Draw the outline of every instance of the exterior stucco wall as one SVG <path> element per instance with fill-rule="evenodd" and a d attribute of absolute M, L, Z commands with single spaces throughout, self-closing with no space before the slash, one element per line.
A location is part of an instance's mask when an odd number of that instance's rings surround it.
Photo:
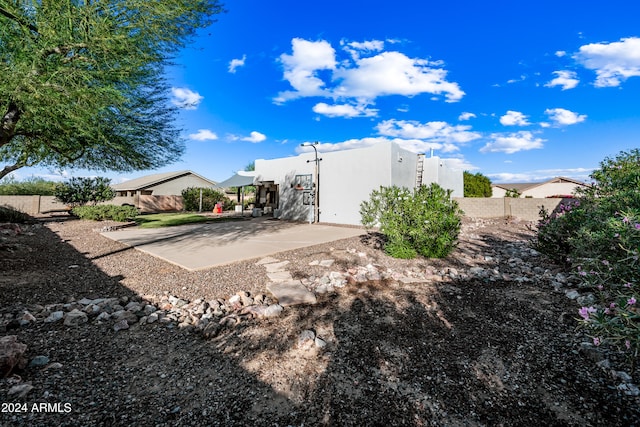
<path fill-rule="evenodd" d="M 418 154 L 403 149 L 389 141 L 365 148 L 322 153 L 318 155 L 321 159 L 319 170 L 320 179 L 319 194 L 320 222 L 356 225 L 361 224 L 359 209 L 362 202 L 369 199 L 371 192 L 382 186 L 415 187 Z M 308 221 L 310 217 L 310 207 L 302 204 L 302 192 L 291 189 L 296 174 L 314 174 L 314 153 L 310 152 L 294 157 L 269 160 L 259 159 L 255 161 L 256 181 L 273 181 L 279 185 L 279 207 L 282 219 Z M 435 159 L 435 166 L 426 163 L 422 182 L 437 182 L 444 187 L 454 189 L 454 195 L 463 194 L 462 171 L 450 170 L 446 162 Z"/>
<path fill-rule="evenodd" d="M 582 186 L 576 184 L 570 183 L 548 183 L 530 189 L 523 192 L 522 197 L 529 196 L 536 198 L 543 198 L 551 196 L 560 195 L 572 195 L 577 188 Z"/>
<path fill-rule="evenodd" d="M 279 186 L 279 203 L 280 217 L 284 219 L 298 221 L 309 221 L 309 206 L 303 205 L 303 192 L 293 189 L 295 175 L 304 175 L 309 174 L 313 175 L 314 171 L 314 157 L 313 153 L 306 153 L 299 156 L 268 160 L 260 159 L 255 160 L 256 182 L 265 181 L 272 181 Z M 308 164 L 307 160 L 312 160 Z"/>
<path fill-rule="evenodd" d="M 506 190 L 502 188 L 496 186 L 492 186 L 492 198 L 504 198 L 506 195 Z"/>
<path fill-rule="evenodd" d="M 323 160 L 320 164 L 320 221 L 327 223 L 361 225 L 359 211 L 361 202 L 369 199 L 371 192 L 379 187 L 392 185 L 394 176 L 401 181 L 396 185 L 403 186 L 413 186 L 412 182 L 415 178 L 415 160 L 413 174 L 409 180 L 399 171 L 392 167 L 393 163 L 398 163 L 397 154 L 390 144 L 381 144 L 366 148 L 341 151 L 322 154 Z M 415 158 L 416 154 L 408 153 Z M 403 162 L 411 161 L 405 158 Z"/>
<path fill-rule="evenodd" d="M 452 190 L 452 197 L 463 197 L 464 191 L 463 174 L 461 170 L 457 169 L 449 159 L 442 159 L 438 157 L 425 157 L 423 164 L 423 172 L 422 185 L 429 185 L 432 183 L 436 183 L 443 188 Z"/>

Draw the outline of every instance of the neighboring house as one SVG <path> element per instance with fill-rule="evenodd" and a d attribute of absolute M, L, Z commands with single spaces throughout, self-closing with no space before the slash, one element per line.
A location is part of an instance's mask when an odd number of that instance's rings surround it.
<path fill-rule="evenodd" d="M 111 203 L 119 205 L 131 205 L 136 207 L 143 213 L 170 211 L 178 211 L 183 210 L 182 191 L 190 187 L 207 188 L 216 187 L 216 183 L 191 171 L 190 170 L 149 175 L 111 186 L 116 192 L 116 197 Z"/>
<path fill-rule="evenodd" d="M 578 188 L 587 188 L 588 184 L 574 179 L 563 177 L 557 177 L 544 182 L 532 183 L 510 183 L 492 184 L 492 198 L 501 198 L 506 196 L 507 191 L 515 189 L 520 193 L 520 197 L 542 198 L 568 196 L 573 195 Z"/>
<path fill-rule="evenodd" d="M 429 157 L 403 149 L 396 143 L 386 142 L 365 148 L 318 153 L 319 163 L 319 185 L 315 186 L 315 152 L 305 153 L 298 156 L 268 160 L 256 159 L 253 183 L 256 187 L 256 208 L 280 218 L 293 220 L 308 221 L 314 219 L 313 204 L 315 187 L 319 188 L 318 198 L 319 222 L 354 225 L 360 225 L 360 205 L 364 200 L 369 200 L 371 192 L 383 186 L 394 186 L 412 188 L 422 184 L 438 183 L 442 187 L 453 191 L 453 196 L 463 197 L 463 171 L 455 168 L 452 160 Z M 249 185 L 243 181 L 240 185 Z"/>
<path fill-rule="evenodd" d="M 116 192 L 118 197 L 132 197 L 138 195 L 171 196 L 181 195 L 182 190 L 191 187 L 211 188 L 216 187 L 216 183 L 189 170 L 172 172 L 149 175 L 123 182 L 112 186 Z"/>

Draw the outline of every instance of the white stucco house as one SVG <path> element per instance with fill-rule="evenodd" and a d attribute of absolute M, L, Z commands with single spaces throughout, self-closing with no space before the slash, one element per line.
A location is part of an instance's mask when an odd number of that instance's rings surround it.
<path fill-rule="evenodd" d="M 463 171 L 454 167 L 455 161 L 411 152 L 392 142 L 385 142 L 364 148 L 318 153 L 318 185 L 315 178 L 316 152 L 304 153 L 294 157 L 255 160 L 255 169 L 252 180 L 247 176 L 245 185 L 256 185 L 256 207 L 263 213 L 290 220 L 307 221 L 314 219 L 314 191 L 318 188 L 318 222 L 351 225 L 361 225 L 359 211 L 361 202 L 369 199 L 371 192 L 381 186 L 394 186 L 412 188 L 424 184 L 437 183 L 445 189 L 451 189 L 453 197 L 463 197 Z M 240 182 L 236 179 L 228 182 Z"/>

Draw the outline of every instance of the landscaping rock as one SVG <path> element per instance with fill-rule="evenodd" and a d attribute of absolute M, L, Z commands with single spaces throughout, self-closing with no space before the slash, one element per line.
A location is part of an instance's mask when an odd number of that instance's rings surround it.
<path fill-rule="evenodd" d="M 22 369 L 26 367 L 27 363 L 26 353 L 27 349 L 27 345 L 18 341 L 17 336 L 13 335 L 0 337 L 0 378 L 8 376 L 15 368 Z"/>

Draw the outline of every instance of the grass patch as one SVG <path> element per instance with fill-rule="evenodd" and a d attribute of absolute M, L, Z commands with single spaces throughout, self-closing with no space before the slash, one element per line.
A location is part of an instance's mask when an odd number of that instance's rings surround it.
<path fill-rule="evenodd" d="M 156 228 L 176 226 L 181 225 L 207 222 L 211 223 L 216 222 L 222 222 L 243 220 L 242 218 L 228 217 L 222 217 L 214 218 L 192 213 L 165 213 L 161 214 L 138 215 L 134 220 L 141 228 Z"/>

